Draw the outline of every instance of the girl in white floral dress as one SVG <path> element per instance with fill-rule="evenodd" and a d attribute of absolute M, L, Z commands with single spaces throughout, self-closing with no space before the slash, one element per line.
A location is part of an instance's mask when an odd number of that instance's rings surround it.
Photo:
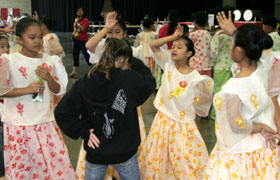
<path fill-rule="evenodd" d="M 183 35 L 183 27 L 178 25 L 176 32 L 172 35 L 167 37 L 152 41 L 150 45 L 154 60 L 159 64 L 164 71 L 162 79 L 162 84 L 157 94 L 154 104 L 158 111 L 149 132 L 147 140 L 140 152 L 140 157 L 141 163 L 140 170 L 142 174 L 142 179 L 169 180 L 176 179 L 193 180 L 197 180 L 201 179 L 201 175 L 204 167 L 208 159 L 208 154 L 206 146 L 200 134 L 195 122 L 196 114 L 200 116 L 207 116 L 210 108 L 212 99 L 213 81 L 209 76 L 199 74 L 199 72 L 193 69 L 188 64 L 188 60 L 195 54 L 193 42 L 188 38 Z M 160 48 L 163 44 L 174 40 L 171 51 Z"/>
<path fill-rule="evenodd" d="M 70 180 L 75 179 L 75 174 L 69 159 L 67 148 L 54 125 L 53 104 L 53 98 L 54 94 L 60 95 L 65 92 L 68 81 L 66 71 L 60 58 L 56 56 L 51 56 L 38 53 L 41 49 L 43 43 L 41 25 L 35 20 L 27 18 L 23 18 L 16 24 L 16 33 L 18 41 L 22 46 L 22 51 L 8 55 L 2 55 L 0 63 L 0 96 L 4 98 L 4 104 L 2 120 L 4 124 L 4 147 L 5 175 L 7 180 L 26 179 Z M 35 102 L 33 98 L 35 94 L 43 97 L 43 102 Z"/>
<path fill-rule="evenodd" d="M 267 49 L 271 47 L 273 43 L 271 38 L 263 32 L 261 28 L 252 24 L 248 24 L 241 27 L 235 31 L 231 50 L 231 54 L 234 61 L 240 64 L 240 71 L 224 85 L 221 91 L 216 94 L 213 101 L 216 112 L 216 130 L 217 142 L 215 147 L 211 154 L 203 176 L 203 180 L 215 180 L 220 179 L 224 180 L 241 179 L 251 180 L 261 179 L 263 180 L 280 179 L 279 174 L 280 169 L 279 164 L 279 155 L 276 149 L 276 142 L 279 137 L 273 119 L 274 112 L 271 97 L 267 93 L 269 74 L 273 61 L 270 51 L 264 51 L 262 56 L 263 49 Z M 224 28 L 224 24 L 231 25 L 229 20 L 223 15 L 218 16 L 218 20 L 222 28 Z"/>

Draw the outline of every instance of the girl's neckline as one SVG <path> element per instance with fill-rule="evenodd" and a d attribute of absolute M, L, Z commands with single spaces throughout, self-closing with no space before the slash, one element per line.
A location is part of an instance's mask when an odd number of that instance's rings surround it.
<path fill-rule="evenodd" d="M 239 77 L 237 78 L 235 77 L 236 75 L 233 77 L 231 78 L 235 80 L 243 79 L 247 79 L 255 75 L 258 70 L 259 70 L 259 66 L 260 66 L 258 62 L 257 67 L 250 75 L 243 77 Z"/>
<path fill-rule="evenodd" d="M 174 62 L 174 67 L 177 73 L 183 76 L 187 76 L 193 73 L 194 71 L 195 73 L 195 69 L 193 69 L 189 72 L 185 74 L 180 72 L 175 65 L 175 64 Z"/>
<path fill-rule="evenodd" d="M 38 54 L 42 57 L 29 57 L 25 55 L 21 54 L 23 53 L 17 52 L 19 55 L 30 59 L 42 59 L 43 58 L 43 54 L 39 53 Z"/>

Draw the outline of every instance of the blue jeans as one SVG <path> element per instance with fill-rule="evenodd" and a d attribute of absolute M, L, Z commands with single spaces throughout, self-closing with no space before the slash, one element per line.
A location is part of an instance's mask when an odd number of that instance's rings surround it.
<path fill-rule="evenodd" d="M 121 180 L 140 180 L 140 175 L 139 168 L 138 164 L 137 153 L 134 155 L 128 160 L 122 163 L 118 164 L 109 164 L 115 168 L 119 175 Z M 89 163 L 87 160 L 86 162 L 85 179 L 83 180 L 104 180 L 105 174 L 108 167 L 108 165 L 102 165 Z"/>

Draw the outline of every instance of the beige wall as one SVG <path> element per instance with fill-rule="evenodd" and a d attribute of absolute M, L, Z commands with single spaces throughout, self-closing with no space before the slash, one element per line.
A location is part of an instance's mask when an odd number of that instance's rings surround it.
<path fill-rule="evenodd" d="M 31 0 L 0 0 L 0 8 L 17 8 L 21 9 L 21 13 L 29 13 L 27 14 L 31 15 Z"/>

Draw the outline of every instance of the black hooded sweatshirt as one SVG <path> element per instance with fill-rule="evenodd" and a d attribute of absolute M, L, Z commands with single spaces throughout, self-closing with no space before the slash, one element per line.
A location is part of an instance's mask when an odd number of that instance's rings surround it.
<path fill-rule="evenodd" d="M 125 162 L 135 154 L 140 143 L 140 135 L 138 117 L 136 107 L 145 102 L 155 89 L 156 83 L 149 69 L 139 60 L 135 58 L 134 59 L 131 69 L 127 70 L 123 70 L 116 68 L 111 69 L 109 73 L 109 79 L 107 79 L 104 73 L 99 71 L 95 71 L 90 78 L 86 75 L 77 81 L 72 88 L 62 99 L 55 110 L 55 117 L 59 126 L 66 135 L 74 139 L 81 137 L 84 139 L 84 147 L 87 152 L 86 159 L 88 162 L 96 164 L 113 164 Z M 89 130 L 94 128 L 94 134 L 99 138 L 100 144 L 98 148 L 94 149 L 90 148 L 87 144 L 89 137 Z"/>

